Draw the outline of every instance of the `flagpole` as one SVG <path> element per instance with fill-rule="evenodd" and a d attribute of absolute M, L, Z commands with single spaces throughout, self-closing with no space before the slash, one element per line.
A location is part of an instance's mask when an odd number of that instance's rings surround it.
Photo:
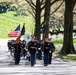
<path fill-rule="evenodd" d="M 24 23 L 20 34 L 16 39 L 16 41 L 20 40 L 21 36 L 25 35 L 25 23 Z"/>

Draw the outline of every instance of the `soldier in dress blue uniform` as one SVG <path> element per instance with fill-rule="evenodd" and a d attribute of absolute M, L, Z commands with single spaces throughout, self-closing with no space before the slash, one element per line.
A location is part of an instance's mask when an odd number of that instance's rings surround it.
<path fill-rule="evenodd" d="M 35 64 L 35 55 L 38 48 L 38 43 L 33 36 L 32 40 L 28 43 L 28 49 L 30 53 L 30 56 L 31 66 L 34 66 Z"/>
<path fill-rule="evenodd" d="M 48 42 L 48 38 L 46 37 L 43 44 L 43 48 L 44 58 L 44 66 L 47 66 L 48 64 L 48 63 L 49 57 L 48 59 L 49 55 L 49 52 L 51 48 L 51 44 L 52 43 Z"/>
<path fill-rule="evenodd" d="M 14 43 L 14 47 L 15 51 L 14 49 L 14 55 L 15 65 L 18 65 L 20 61 L 20 57 L 21 49 L 21 45 L 20 41 L 18 41 Z"/>
<path fill-rule="evenodd" d="M 48 38 L 48 42 L 51 43 L 51 47 L 49 53 L 49 58 L 48 56 L 49 60 L 48 58 L 48 64 L 51 64 L 52 60 L 52 54 L 55 50 L 55 47 L 52 41 L 50 40 L 53 38 Z"/>

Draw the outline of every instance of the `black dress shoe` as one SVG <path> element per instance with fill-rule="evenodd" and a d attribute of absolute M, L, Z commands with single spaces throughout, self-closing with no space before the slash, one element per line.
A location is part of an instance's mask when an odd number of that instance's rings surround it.
<path fill-rule="evenodd" d="M 44 66 L 49 66 L 46 64 L 44 64 Z"/>
<path fill-rule="evenodd" d="M 34 65 L 35 64 L 30 65 L 33 67 Z"/>

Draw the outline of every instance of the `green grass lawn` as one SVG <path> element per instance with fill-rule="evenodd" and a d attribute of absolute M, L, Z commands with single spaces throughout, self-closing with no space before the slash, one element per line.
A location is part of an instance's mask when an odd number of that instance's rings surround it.
<path fill-rule="evenodd" d="M 23 25 L 24 22 L 25 24 L 25 30 L 26 30 L 25 34 L 30 33 L 31 34 L 33 34 L 34 26 L 34 21 L 31 15 L 29 14 L 26 15 L 28 16 L 19 16 L 21 15 L 14 16 L 18 13 L 15 11 L 11 11 L 4 13 L 0 14 L 0 38 L 9 38 L 8 35 L 8 33 L 14 30 L 15 30 L 15 29 L 20 23 L 21 29 Z M 32 32 L 33 33 L 31 33 L 31 32 Z"/>
<path fill-rule="evenodd" d="M 67 60 L 73 61 L 76 62 L 76 54 L 69 54 L 65 56 L 62 56 L 62 59 Z"/>
<path fill-rule="evenodd" d="M 63 44 L 63 39 L 57 38 L 55 39 L 57 40 L 53 40 L 53 43 L 56 44 Z M 74 38 L 73 39 L 73 43 L 76 44 L 76 37 Z"/>
<path fill-rule="evenodd" d="M 66 61 L 67 60 L 68 60 L 76 62 L 76 54 L 69 54 L 65 56 L 59 56 L 60 58 Z M 55 40 L 53 40 L 54 44 L 56 45 L 60 44 L 61 46 L 63 44 L 63 40 L 58 38 Z M 75 46 L 76 44 L 76 36 L 74 39 L 73 37 L 73 42 Z M 57 55 L 59 51 L 57 50 L 56 49 L 54 53 Z"/>
<path fill-rule="evenodd" d="M 53 40 L 53 43 L 58 44 L 62 44 L 63 43 L 63 39 L 57 38 L 55 39 L 57 40 Z"/>

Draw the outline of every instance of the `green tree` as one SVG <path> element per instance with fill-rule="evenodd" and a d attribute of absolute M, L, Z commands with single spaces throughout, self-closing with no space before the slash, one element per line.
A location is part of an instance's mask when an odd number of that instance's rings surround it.
<path fill-rule="evenodd" d="M 31 7 L 31 11 L 29 10 L 28 10 L 33 17 L 34 17 L 35 22 L 35 26 L 34 35 L 38 38 L 36 39 L 40 40 L 40 30 L 39 32 L 41 25 L 41 13 L 44 8 L 44 1 L 46 0 L 25 0 L 29 5 Z"/>
<path fill-rule="evenodd" d="M 56 2 L 60 0 L 53 0 L 51 3 L 51 0 L 25 0 L 29 5 L 30 6 L 32 11 L 28 10 L 34 18 L 35 20 L 35 28 L 34 35 L 38 38 L 36 39 L 40 40 L 40 28 L 42 24 L 46 23 L 46 26 L 45 29 L 46 27 L 45 31 L 45 35 L 48 35 L 49 30 L 49 26 L 48 23 L 49 25 L 50 12 L 50 7 Z M 44 18 L 43 22 L 41 22 L 41 19 L 43 16 Z M 42 15 L 42 11 L 44 10 L 44 13 Z"/>
<path fill-rule="evenodd" d="M 63 54 L 75 54 L 76 52 L 74 48 L 73 41 L 73 35 L 72 37 L 73 29 L 73 10 L 75 6 L 76 2 L 76 0 L 64 0 L 65 2 L 65 8 L 64 21 L 64 35 L 63 42 L 63 46 L 60 52 L 58 53 Z"/>
<path fill-rule="evenodd" d="M 45 32 L 44 36 L 47 36 L 48 38 L 49 28 L 50 16 L 50 9 L 51 9 L 53 4 L 61 0 L 45 0 L 45 2 L 44 9 L 45 7 L 44 12 L 45 10 L 44 15 L 44 21 L 43 22 L 45 26 Z M 57 9 L 53 12 L 56 12 L 58 8 Z M 44 37 L 43 36 L 43 38 L 44 38 Z"/>

